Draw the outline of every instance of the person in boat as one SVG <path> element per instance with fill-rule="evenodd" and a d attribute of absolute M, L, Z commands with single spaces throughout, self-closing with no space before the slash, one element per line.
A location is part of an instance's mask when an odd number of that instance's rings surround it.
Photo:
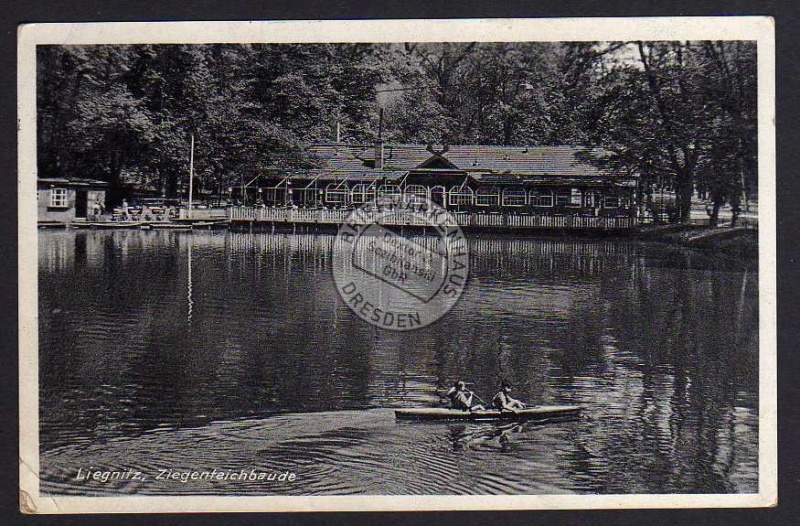
<path fill-rule="evenodd" d="M 476 395 L 472 392 L 466 389 L 466 383 L 462 381 L 457 381 L 451 389 L 447 392 L 447 396 L 451 403 L 451 408 L 467 411 L 477 411 L 486 410 L 483 406 L 475 402 Z"/>
<path fill-rule="evenodd" d="M 500 410 L 516 411 L 520 409 L 525 409 L 527 405 L 522 402 L 511 397 L 510 393 L 512 388 L 511 384 L 504 380 L 501 386 L 501 390 L 493 397 L 491 404 L 492 408 Z"/>

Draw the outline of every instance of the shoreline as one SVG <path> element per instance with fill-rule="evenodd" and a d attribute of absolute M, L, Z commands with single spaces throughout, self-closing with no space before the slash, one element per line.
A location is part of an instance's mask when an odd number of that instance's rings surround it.
<path fill-rule="evenodd" d="M 734 227 L 713 227 L 702 225 L 691 225 L 679 224 L 674 225 L 644 226 L 632 233 L 631 237 L 638 240 L 668 244 L 672 246 L 703 250 L 713 250 L 728 256 L 757 261 L 759 252 L 758 247 L 758 228 L 746 226 Z"/>

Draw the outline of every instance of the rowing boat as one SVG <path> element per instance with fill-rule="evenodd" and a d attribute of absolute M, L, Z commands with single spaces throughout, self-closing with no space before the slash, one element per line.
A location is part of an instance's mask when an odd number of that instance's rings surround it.
<path fill-rule="evenodd" d="M 412 408 L 395 410 L 396 419 L 411 420 L 458 420 L 481 421 L 510 420 L 531 420 L 577 416 L 582 408 L 581 406 L 535 406 L 515 411 L 517 412 L 494 410 L 464 411 L 456 409 L 440 408 Z"/>

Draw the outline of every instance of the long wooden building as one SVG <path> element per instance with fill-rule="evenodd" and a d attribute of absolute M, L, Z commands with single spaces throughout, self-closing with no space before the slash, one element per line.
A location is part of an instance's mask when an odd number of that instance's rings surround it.
<path fill-rule="evenodd" d="M 438 148 L 431 145 L 377 143 L 373 145 L 319 144 L 312 146 L 309 151 L 314 167 L 303 170 L 269 172 L 258 177 L 251 189 L 250 202 L 258 201 L 267 207 L 349 209 L 380 197 L 404 194 L 428 199 L 454 212 L 596 217 L 634 217 L 636 208 L 635 199 L 638 175 L 605 168 L 598 161 L 605 154 L 601 150 L 578 146 L 520 147 L 516 146 L 455 145 Z"/>

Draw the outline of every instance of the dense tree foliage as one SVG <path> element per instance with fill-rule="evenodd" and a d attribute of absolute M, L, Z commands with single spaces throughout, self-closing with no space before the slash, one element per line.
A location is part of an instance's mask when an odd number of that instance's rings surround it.
<path fill-rule="evenodd" d="M 41 175 L 69 174 L 108 180 L 117 192 L 123 179 L 151 186 L 166 195 L 175 195 L 188 174 L 190 135 L 196 136 L 195 168 L 199 186 L 219 192 L 224 187 L 241 183 L 262 170 L 303 165 L 303 144 L 319 140 L 330 140 L 337 119 L 343 123 L 353 141 L 369 139 L 374 111 L 375 87 L 386 80 L 386 67 L 379 48 L 363 45 L 318 45 L 293 46 L 255 45 L 173 45 L 41 47 L 38 52 L 39 170 Z"/>
<path fill-rule="evenodd" d="M 155 45 L 40 47 L 38 66 L 39 171 L 41 175 L 79 175 L 111 181 L 115 193 L 123 182 L 139 182 L 169 196 L 180 192 L 188 173 L 190 135 L 196 136 L 195 167 L 200 187 L 220 194 L 227 186 L 243 184 L 264 170 L 308 166 L 303 147 L 311 142 L 335 140 L 339 129 L 341 141 L 369 142 L 379 134 L 396 142 L 474 143 L 516 145 L 580 144 L 603 146 L 612 154 L 604 162 L 642 174 L 641 202 L 661 218 L 653 193 L 658 190 L 675 192 L 674 219 L 687 221 L 693 196 L 698 192 L 709 200 L 712 223 L 723 204 L 730 204 L 736 215 L 757 184 L 756 48 L 751 42 L 617 42 L 613 43 L 487 43 L 287 45 Z M 379 131 L 378 107 L 385 109 Z"/>
<path fill-rule="evenodd" d="M 594 141 L 613 151 L 612 161 L 642 174 L 643 201 L 649 206 L 656 208 L 650 197 L 653 186 L 674 190 L 676 199 L 676 220 L 689 220 L 691 201 L 695 191 L 708 196 L 714 204 L 711 219 L 715 223 L 720 205 L 730 203 L 736 216 L 739 212 L 743 192 L 748 195 L 755 189 L 757 180 L 756 151 L 757 134 L 755 46 L 746 43 L 692 42 L 635 42 L 617 49 L 596 47 L 588 51 L 595 57 L 587 59 L 603 65 L 600 74 L 596 75 L 596 90 L 585 98 L 591 102 L 583 120 Z"/>

